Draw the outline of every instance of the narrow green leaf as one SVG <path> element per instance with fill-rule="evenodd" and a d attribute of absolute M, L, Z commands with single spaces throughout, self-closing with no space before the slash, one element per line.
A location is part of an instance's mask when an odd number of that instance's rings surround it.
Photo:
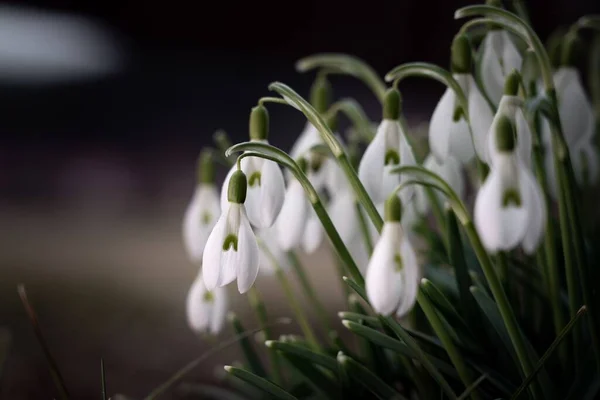
<path fill-rule="evenodd" d="M 456 395 L 446 380 L 432 363 L 429 357 L 424 352 L 417 343 L 404 329 L 397 321 L 389 317 L 385 318 L 381 318 L 401 340 L 405 342 L 408 347 L 412 350 L 417 358 L 428 372 L 438 383 L 446 395 L 452 399 L 456 399 Z"/>
<path fill-rule="evenodd" d="M 107 400 L 106 381 L 105 376 L 105 372 L 104 361 L 102 357 L 100 360 L 101 384 L 101 392 L 102 400 Z"/>
<path fill-rule="evenodd" d="M 338 313 L 339 318 L 343 320 L 348 320 L 353 322 L 360 323 L 361 320 L 365 325 L 371 328 L 377 329 L 381 329 L 382 327 L 381 321 L 376 317 L 370 316 L 363 314 L 358 313 L 354 312 L 344 311 Z"/>
<path fill-rule="evenodd" d="M 272 396 L 277 399 L 284 400 L 297 400 L 297 398 L 287 392 L 282 388 L 269 381 L 243 369 L 230 366 L 225 366 L 224 369 L 230 374 L 246 382 Z"/>
<path fill-rule="evenodd" d="M 388 385 L 372 372 L 361 364 L 340 352 L 337 358 L 339 365 L 347 372 L 349 376 L 353 377 L 366 388 L 379 398 L 383 400 L 396 399 L 400 399 L 404 400 L 407 399 L 394 389 Z"/>
<path fill-rule="evenodd" d="M 342 323 L 347 329 L 356 334 L 366 338 L 376 344 L 394 351 L 402 355 L 412 359 L 419 359 L 415 352 L 403 342 L 373 329 L 352 321 L 347 320 L 343 320 Z M 455 378 L 458 377 L 454 368 L 446 362 L 434 357 L 430 356 L 431 363 L 437 368 L 446 374 Z"/>
<path fill-rule="evenodd" d="M 340 397 L 341 387 L 335 382 L 333 380 L 331 376 L 327 376 L 323 371 L 318 369 L 315 365 L 301 357 L 289 353 L 285 354 L 281 353 L 281 357 L 287 361 L 291 366 L 310 385 L 316 393 L 319 393 L 322 397 L 336 399 Z"/>
<path fill-rule="evenodd" d="M 248 337 L 240 339 L 240 346 L 249 365 L 253 373 L 262 377 L 267 377 L 267 373 L 259 357 L 251 343 Z M 237 335 L 239 335 L 246 331 L 245 330 L 241 322 L 235 313 L 231 312 L 228 315 L 228 319 L 232 326 Z"/>
<path fill-rule="evenodd" d="M 324 367 L 333 371 L 337 371 L 337 363 L 335 358 L 313 350 L 304 346 L 293 343 L 270 340 L 265 342 L 265 345 L 270 348 L 274 349 L 284 354 L 291 354 L 300 357 L 320 366 Z"/>
<path fill-rule="evenodd" d="M 467 367 L 464 357 L 455 344 L 442 321 L 438 315 L 433 304 L 423 290 L 420 290 L 417 296 L 417 300 L 433 329 L 443 344 L 449 356 L 466 388 L 468 388 L 473 382 L 472 372 Z M 474 400 L 481 399 L 480 395 L 477 391 L 472 394 Z M 422 281 L 421 288 L 427 285 L 428 280 L 424 279 Z"/>
<path fill-rule="evenodd" d="M 476 380 L 468 387 L 466 389 L 458 398 L 457 400 L 466 400 L 471 394 L 487 377 L 487 375 L 483 374 L 485 375 L 482 375 Z"/>
<path fill-rule="evenodd" d="M 365 289 L 358 285 L 355 281 L 348 277 L 342 277 L 342 278 L 347 285 L 352 289 L 364 300 L 368 303 L 368 297 L 367 297 Z"/>
<path fill-rule="evenodd" d="M 516 400 L 543 368 L 546 361 L 569 333 L 582 316 L 587 312 L 586 306 L 582 306 L 576 314 L 563 329 L 539 360 L 531 374 L 525 379 L 521 385 L 513 395 L 511 399 Z"/>

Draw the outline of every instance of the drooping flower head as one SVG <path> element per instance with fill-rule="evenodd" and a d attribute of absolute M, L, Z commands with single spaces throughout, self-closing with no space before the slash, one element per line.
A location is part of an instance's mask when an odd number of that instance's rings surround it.
<path fill-rule="evenodd" d="M 237 279 L 239 293 L 244 293 L 250 289 L 256 279 L 258 272 L 259 253 L 256 238 L 250 226 L 245 207 L 247 188 L 247 176 L 239 169 L 232 174 L 228 183 L 228 202 L 223 209 L 220 217 L 208 239 L 203 258 L 203 278 L 207 289 L 211 291 L 218 287 L 222 287 Z"/>
<path fill-rule="evenodd" d="M 199 157 L 198 166 L 198 182 L 192 199 L 185 213 L 183 224 L 183 237 L 185 246 L 188 256 L 193 263 L 201 263 L 205 246 L 211 231 L 216 223 L 220 212 L 219 196 L 214 181 L 214 168 L 211 151 L 203 151 Z"/>
<path fill-rule="evenodd" d="M 577 35 L 567 34 L 562 44 L 562 53 L 561 64 L 554 74 L 554 80 L 558 104 L 559 116 L 564 137 L 568 147 L 574 174 L 580 186 L 591 185 L 598 181 L 600 175 L 598 153 L 594 140 L 596 129 L 596 120 L 592 105 L 586 94 L 579 71 L 575 66 L 580 54 L 580 43 Z M 546 154 L 546 168 L 550 192 L 554 198 L 558 197 L 557 179 L 554 167 L 550 126 L 548 121 L 544 119 L 542 123 L 542 132 L 545 146 L 548 150 Z"/>
<path fill-rule="evenodd" d="M 546 210 L 542 191 L 530 170 L 521 160 L 517 151 L 516 137 L 513 124 L 507 116 L 501 116 L 495 125 L 494 140 L 497 151 L 491 154 L 491 169 L 476 198 L 474 211 L 475 225 L 485 248 L 490 252 L 505 251 L 510 250 L 521 244 L 526 253 L 532 254 L 536 249 L 543 234 L 546 221 Z"/>
<path fill-rule="evenodd" d="M 495 25 L 492 25 L 486 35 L 481 45 L 481 62 L 480 66 L 481 72 L 481 77 L 485 91 L 492 102 L 497 105 L 502 97 L 505 80 L 510 73 L 515 69 L 519 71 L 521 69 L 523 58 L 509 36 L 508 32 Z M 502 8 L 500 1 L 491 1 L 491 5 Z"/>
<path fill-rule="evenodd" d="M 386 93 L 383 108 L 383 119 L 378 128 L 375 136 L 365 151 L 358 168 L 359 177 L 367 192 L 375 203 L 382 203 L 398 184 L 407 179 L 407 177 L 390 172 L 395 168 L 401 165 L 417 165 L 411 146 L 407 140 L 406 135 L 399 121 L 401 101 L 400 93 L 397 89 L 391 88 Z M 402 201 L 407 201 L 413 195 L 409 189 L 401 193 Z"/>
<path fill-rule="evenodd" d="M 454 91 L 449 88 L 443 94 L 432 115 L 429 128 L 429 143 L 431 151 L 439 163 L 443 163 L 450 155 L 462 163 L 469 163 L 476 155 L 483 160 L 486 152 L 485 139 L 493 118 L 493 113 L 485 98 L 480 91 L 472 74 L 472 51 L 469 39 L 464 35 L 459 35 L 454 38 L 451 50 L 451 68 L 454 78 L 462 89 L 467 101 L 469 123 L 467 123 L 465 110 L 463 110 Z"/>
<path fill-rule="evenodd" d="M 368 298 L 371 305 L 376 312 L 384 315 L 388 315 L 396 311 L 397 317 L 402 317 L 411 310 L 415 302 L 418 289 L 419 271 L 416 255 L 402 228 L 401 223 L 402 206 L 399 197 L 393 194 L 386 202 L 384 216 L 384 225 L 368 265 L 366 277 L 366 289 Z"/>
<path fill-rule="evenodd" d="M 218 287 L 211 291 L 207 290 L 201 276 L 198 276 L 193 283 L 188 293 L 186 303 L 186 313 L 189 326 L 196 333 L 215 335 L 219 334 L 223 327 L 228 306 L 228 296 L 225 288 Z"/>
<path fill-rule="evenodd" d="M 505 84 L 504 93 L 501 98 L 498 108 L 488 134 L 487 142 L 488 144 L 485 161 L 490 164 L 498 151 L 494 136 L 498 124 L 501 119 L 505 117 L 509 119 L 514 128 L 516 147 L 515 151 L 517 152 L 520 159 L 526 166 L 531 167 L 532 137 L 531 130 L 522 110 L 523 104 L 522 98 L 518 96 L 519 79 L 519 72 L 513 71 L 507 78 Z"/>
<path fill-rule="evenodd" d="M 301 245 L 307 221 L 310 206 L 301 184 L 294 176 L 290 176 L 286 190 L 284 204 L 275 224 L 277 235 L 277 240 L 283 250 L 289 251 Z M 297 162 L 300 168 L 303 172 L 307 172 L 308 164 L 305 158 L 301 157 Z"/>
<path fill-rule="evenodd" d="M 283 205 L 285 186 L 282 171 L 276 162 L 256 157 L 245 157 L 241 162 L 241 170 L 246 174 L 248 181 L 248 198 L 245 204 L 250 222 L 258 228 L 266 228 L 272 226 Z M 267 109 L 261 104 L 252 109 L 250 116 L 250 140 L 268 143 L 269 118 Z M 223 210 L 227 202 L 228 181 L 237 169 L 235 165 L 229 172 L 225 180 L 221 193 L 221 206 Z"/>

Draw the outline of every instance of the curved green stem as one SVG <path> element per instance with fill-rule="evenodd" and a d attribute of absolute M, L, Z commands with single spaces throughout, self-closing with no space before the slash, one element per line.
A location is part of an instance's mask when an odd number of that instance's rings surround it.
<path fill-rule="evenodd" d="M 327 120 L 342 111 L 350 120 L 359 133 L 368 141 L 372 140 L 374 133 L 371 128 L 370 121 L 366 115 L 360 104 L 353 99 L 349 98 L 340 100 L 331 105 L 326 114 Z"/>
<path fill-rule="evenodd" d="M 329 74 L 336 73 L 347 74 L 355 77 L 361 80 L 371 89 L 381 103 L 382 102 L 387 88 L 385 84 L 380 78 L 375 70 L 363 61 L 356 57 L 345 54 L 335 53 L 322 53 L 300 59 L 296 64 L 296 70 L 300 72 L 305 72 L 317 68 L 327 68 Z"/>
<path fill-rule="evenodd" d="M 358 216 L 361 233 L 363 237 L 368 254 L 371 255 L 373 251 L 373 244 L 371 236 L 367 222 L 363 214 L 362 208 L 358 202 L 355 202 L 355 209 Z"/>
<path fill-rule="evenodd" d="M 338 255 L 345 264 L 354 280 L 362 286 L 364 286 L 364 279 L 360 271 L 355 262 L 334 226 L 319 197 L 318 194 L 306 176 L 291 157 L 281 150 L 273 146 L 264 143 L 256 142 L 246 142 L 235 145 L 228 149 L 227 154 L 244 151 L 237 159 L 250 156 L 264 158 L 278 163 L 283 166 L 289 168 L 292 173 L 302 186 L 312 206 L 320 220 L 332 244 Z"/>
<path fill-rule="evenodd" d="M 283 99 L 275 97 L 265 96 L 266 97 L 262 97 L 258 100 L 258 104 L 260 105 L 264 105 L 266 103 L 286 104 L 288 103 Z"/>
<path fill-rule="evenodd" d="M 365 209 L 376 228 L 380 232 L 383 225 L 383 221 L 380 215 L 357 175 L 348 158 L 343 148 L 324 120 L 314 108 L 304 99 L 288 86 L 282 83 L 276 82 L 269 85 L 269 89 L 277 92 L 292 106 L 302 112 L 306 117 L 317 129 L 321 135 L 321 138 L 330 149 L 340 167 L 346 176 L 353 189 L 358 200 Z"/>

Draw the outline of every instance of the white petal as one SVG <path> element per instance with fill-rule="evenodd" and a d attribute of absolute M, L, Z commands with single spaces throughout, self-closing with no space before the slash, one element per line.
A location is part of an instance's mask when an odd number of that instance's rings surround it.
<path fill-rule="evenodd" d="M 529 219 L 527 223 L 528 227 L 522 242 L 523 249 L 526 253 L 531 254 L 535 252 L 543 236 L 546 224 L 546 205 L 544 199 L 543 193 L 538 183 L 528 170 L 525 169 L 521 175 L 521 190 L 524 194 L 526 202 L 525 206 L 527 207 Z"/>
<path fill-rule="evenodd" d="M 588 99 L 582 84 L 578 70 L 572 67 L 562 67 L 554 74 L 559 105 L 559 113 L 565 138 L 570 146 L 585 138 L 591 139 L 595 131 L 595 119 L 592 105 Z"/>
<path fill-rule="evenodd" d="M 527 228 L 528 214 L 523 202 L 528 193 L 520 193 L 522 202 L 520 207 L 510 206 L 502 207 L 502 198 L 508 183 L 518 178 L 516 175 L 519 171 L 510 164 L 514 162 L 513 156 L 505 156 L 506 159 L 498 158 L 495 164 L 477 195 L 474 212 L 475 224 L 483 244 L 488 251 L 494 252 L 498 250 L 509 250 L 513 248 L 522 240 Z"/>
<path fill-rule="evenodd" d="M 290 267 L 290 265 L 286 251 L 279 245 L 277 230 L 275 226 L 270 228 L 262 229 L 256 233 L 257 238 L 260 238 L 259 247 L 259 272 L 264 275 L 271 275 L 279 268 L 286 270 Z"/>
<path fill-rule="evenodd" d="M 242 210 L 241 222 L 239 232 L 239 244 L 238 251 L 239 255 L 237 269 L 237 283 L 239 292 L 242 294 L 248 291 L 254 283 L 258 274 L 259 264 L 259 252 L 256 238 L 245 214 Z"/>
<path fill-rule="evenodd" d="M 457 101 L 454 92 L 448 87 L 437 104 L 431 117 L 429 128 L 429 146 L 431 151 L 438 161 L 442 162 L 448 156 L 451 136 L 456 129 L 449 127 L 454 124 L 453 117 L 455 106 Z M 461 121 L 466 129 L 465 121 Z"/>
<path fill-rule="evenodd" d="M 402 318 L 406 314 L 411 311 L 415 304 L 419 286 L 419 282 L 421 277 L 420 270 L 414 250 L 407 238 L 404 238 L 400 246 L 400 252 L 403 264 L 402 273 L 404 286 L 403 287 L 402 294 L 396 314 L 398 318 Z"/>
<path fill-rule="evenodd" d="M 303 235 L 302 246 L 304 251 L 309 254 L 314 253 L 318 249 L 321 244 L 323 240 L 323 236 L 324 232 L 321 223 L 313 209 L 311 209 L 306 223 L 305 230 Z"/>
<path fill-rule="evenodd" d="M 406 134 L 398 122 L 400 147 L 399 151 L 400 157 L 400 166 L 415 166 L 417 164 L 412 147 L 406 138 Z M 410 177 L 405 174 L 403 176 L 398 174 L 390 174 L 390 177 L 384 177 L 384 196 L 387 198 L 398 184 L 410 180 Z M 406 204 L 410 201 L 414 193 L 414 186 L 409 186 L 400 193 L 400 197 L 403 203 Z M 384 172 L 388 173 L 392 168 L 387 166 Z"/>
<path fill-rule="evenodd" d="M 258 204 L 247 208 L 250 222 L 255 226 L 262 228 L 270 227 L 275 221 L 281 210 L 285 195 L 285 185 L 282 172 L 278 165 L 274 162 L 269 160 L 265 160 L 261 169 L 261 186 L 257 188 L 259 192 L 258 197 Z M 251 201 L 255 201 L 255 197 L 252 197 Z"/>
<path fill-rule="evenodd" d="M 290 155 L 294 160 L 302 156 L 306 156 L 306 152 L 316 145 L 322 143 L 320 135 L 317 129 L 309 122 L 307 122 L 303 130 L 292 147 L 290 151 Z"/>
<path fill-rule="evenodd" d="M 516 136 L 517 152 L 521 160 L 526 166 L 530 167 L 531 163 L 532 141 L 531 130 L 522 110 L 523 100 L 517 96 L 513 96 L 503 95 L 500 101 L 497 112 L 489 129 L 487 140 L 487 155 L 486 162 L 493 163 L 495 158 L 499 153 L 497 149 L 495 136 L 497 123 L 504 116 L 508 118 L 514 125 L 516 129 Z"/>
<path fill-rule="evenodd" d="M 212 307 L 212 303 L 205 301 L 206 288 L 202 279 L 197 278 L 193 283 L 187 295 L 186 302 L 186 312 L 188 324 L 192 330 L 199 333 L 203 333 L 207 331 L 210 324 Z"/>
<path fill-rule="evenodd" d="M 386 131 L 393 122 L 388 120 L 383 120 L 379 126 L 376 135 L 366 149 L 361 159 L 358 170 L 359 179 L 360 179 L 370 197 L 376 202 L 381 202 L 385 200 L 382 194 L 383 177 L 385 157 L 385 141 Z"/>
<path fill-rule="evenodd" d="M 488 133 L 494 117 L 493 113 L 488 103 L 480 91 L 475 81 L 471 75 L 469 75 L 468 94 L 467 92 L 468 100 L 469 114 L 473 138 L 472 138 L 475 150 L 478 156 L 481 160 L 485 160 L 487 156 L 487 143 Z"/>
<path fill-rule="evenodd" d="M 184 216 L 183 231 L 183 237 L 186 250 L 191 261 L 197 263 L 201 262 L 205 245 L 209 235 L 217 221 L 220 214 L 220 207 L 218 195 L 214 185 L 204 184 L 199 184 L 189 205 Z"/>
<path fill-rule="evenodd" d="M 237 272 L 243 258 L 241 252 L 241 241 L 240 236 L 242 217 L 244 206 L 236 203 L 230 203 L 227 213 L 227 220 L 223 243 L 221 243 L 221 254 L 219 279 L 216 286 L 220 287 L 225 286 L 237 278 Z M 226 249 L 224 249 L 224 240 L 229 235 L 234 235 L 237 239 L 237 250 L 231 245 Z"/>
<path fill-rule="evenodd" d="M 283 206 L 275 225 L 277 231 L 279 244 L 284 250 L 288 251 L 300 245 L 302 240 L 306 224 L 307 217 L 309 210 L 308 202 L 305 196 L 304 190 L 296 178 L 292 178 L 287 189 Z"/>
<path fill-rule="evenodd" d="M 211 319 L 210 324 L 210 334 L 216 335 L 221 332 L 225 321 L 226 315 L 229 305 L 229 301 L 227 292 L 226 288 L 217 288 L 212 292 L 214 297 L 212 307 Z"/>
<path fill-rule="evenodd" d="M 229 202 L 228 199 L 228 192 L 229 182 L 231 177 L 236 170 L 237 172 L 237 166 L 235 165 L 231 167 L 231 168 L 228 172 L 221 188 L 221 194 L 220 198 L 221 212 L 224 212 L 228 207 Z"/>
<path fill-rule="evenodd" d="M 498 30 L 491 30 L 486 35 L 481 46 L 481 63 L 480 65 L 482 81 L 487 94 L 494 104 L 498 104 L 503 93 L 503 89 L 505 76 L 500 61 L 500 54 L 502 47 L 502 32 Z"/>
<path fill-rule="evenodd" d="M 328 212 L 331 219 L 343 242 L 347 245 L 356 236 L 360 234 L 359 215 L 358 217 L 354 193 L 350 190 L 345 190 L 334 195 L 328 207 Z"/>
<path fill-rule="evenodd" d="M 402 275 L 396 263 L 396 259 L 402 233 L 400 223 L 396 222 L 385 222 L 381 236 L 375 247 L 367 269 L 366 280 L 366 290 L 369 302 L 376 312 L 385 315 L 391 314 L 398 306 L 402 294 L 403 286 Z"/>
<path fill-rule="evenodd" d="M 229 209 L 229 203 L 228 203 L 208 238 L 202 260 L 202 271 L 204 283 L 208 290 L 213 290 L 218 284 L 221 271 L 221 259 L 223 251 L 223 243 L 226 235 L 227 227 L 227 221 Z"/>
<path fill-rule="evenodd" d="M 522 66 L 522 57 L 510 37 L 507 31 L 502 30 L 503 41 L 502 58 L 502 63 L 504 75 L 505 78 L 509 74 L 514 70 L 520 71 Z"/>
<path fill-rule="evenodd" d="M 525 117 L 522 109 L 516 109 L 516 121 L 517 143 L 517 150 L 520 158 L 523 163 L 529 168 L 531 168 L 532 140 L 532 136 L 531 129 L 528 122 Z"/>

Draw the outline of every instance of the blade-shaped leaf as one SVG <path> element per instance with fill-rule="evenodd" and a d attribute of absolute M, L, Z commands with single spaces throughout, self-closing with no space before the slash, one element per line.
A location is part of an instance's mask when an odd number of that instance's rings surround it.
<path fill-rule="evenodd" d="M 272 396 L 276 399 L 285 400 L 296 400 L 298 399 L 286 391 L 282 388 L 266 379 L 260 377 L 250 372 L 243 369 L 230 366 L 225 366 L 224 369 L 230 374 L 246 382 Z"/>

